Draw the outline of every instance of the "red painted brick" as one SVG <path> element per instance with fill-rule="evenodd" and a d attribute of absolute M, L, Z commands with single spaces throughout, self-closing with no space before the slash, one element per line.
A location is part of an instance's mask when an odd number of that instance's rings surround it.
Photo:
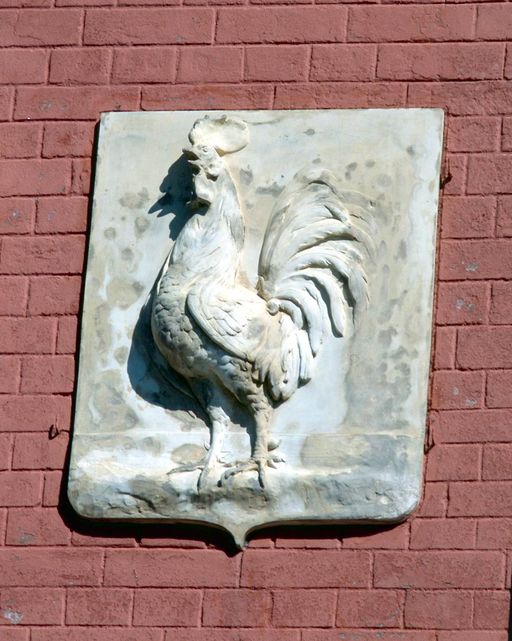
<path fill-rule="evenodd" d="M 33 472 L 0 471 L 0 506 L 4 507 L 31 506 L 39 504 L 41 498 L 42 486 L 42 474 Z"/>
<path fill-rule="evenodd" d="M 32 353 L 37 354 L 51 353 L 55 342 L 56 322 L 54 319 L 39 318 L 9 318 L 5 317 L 0 319 L 0 352 L 16 354 L 28 354 Z"/>
<path fill-rule="evenodd" d="M 497 282 L 492 285 L 491 305 L 490 310 L 489 319 L 491 323 L 496 325 L 503 324 L 512 324 L 512 282 Z"/>
<path fill-rule="evenodd" d="M 512 384 L 512 371 L 509 370 L 492 371 L 488 373 L 486 395 L 486 406 L 493 408 L 507 408 L 512 407 L 512 398 L 511 394 Z"/>
<path fill-rule="evenodd" d="M 502 153 L 500 154 L 478 154 L 470 157 L 468 175 L 468 184 L 467 189 L 469 194 L 507 193 L 512 191 L 512 178 L 508 172 L 512 172 L 512 153 Z"/>
<path fill-rule="evenodd" d="M 474 631 L 469 630 L 465 631 L 461 631 L 439 632 L 438 641 L 507 641 L 507 632 L 481 631 Z"/>
<path fill-rule="evenodd" d="M 37 50 L 11 49 L 9 50 L 0 50 L 0 84 L 16 84 L 27 83 L 36 84 L 45 82 L 48 64 L 48 53 L 41 49 Z"/>
<path fill-rule="evenodd" d="M 502 127 L 501 146 L 502 150 L 507 151 L 512 151 L 512 117 L 503 117 Z"/>
<path fill-rule="evenodd" d="M 0 157 L 7 158 L 29 158 L 36 157 L 39 153 L 41 144 L 42 132 L 42 125 L 39 123 L 4 123 L 0 125 L 0 138 L 2 142 L 0 149 Z"/>
<path fill-rule="evenodd" d="M 34 356 L 24 357 L 22 361 L 22 371 L 21 392 L 29 394 L 45 393 L 52 393 L 63 394 L 72 392 L 74 385 L 75 365 L 73 356 L 60 355 L 62 356 L 51 355 L 53 356 Z"/>
<path fill-rule="evenodd" d="M 302 641 L 437 641 L 435 632 L 406 630 L 387 630 L 380 628 L 369 630 L 363 630 L 360 628 L 344 629 L 342 633 L 337 629 L 304 631 L 302 637 Z"/>
<path fill-rule="evenodd" d="M 20 380 L 21 362 L 19 356 L 8 356 L 0 355 L 0 393 L 12 394 L 17 392 L 18 390 Z"/>
<path fill-rule="evenodd" d="M 198 539 L 190 538 L 182 538 L 171 536 L 163 538 L 155 537 L 140 538 L 140 545 L 144 547 L 152 547 L 188 549 L 198 549 L 207 547 L 206 543 Z"/>
<path fill-rule="evenodd" d="M 180 590 L 145 589 L 135 591 L 133 622 L 134 626 L 184 626 L 196 627 L 200 624 L 201 612 L 201 590 L 180 589 Z"/>
<path fill-rule="evenodd" d="M 113 73 L 113 81 L 121 83 L 134 83 L 141 82 L 145 83 L 174 82 L 176 73 L 176 47 L 138 47 L 136 48 L 124 48 L 116 49 L 114 56 Z"/>
<path fill-rule="evenodd" d="M 0 608 L 3 618 L 0 618 L 0 623 L 17 623 L 21 625 L 48 625 L 61 623 L 63 619 L 65 600 L 65 591 L 61 589 L 31 588 L 0 588 Z M 4 639 L 2 630 L 0 627 L 0 638 Z"/>
<path fill-rule="evenodd" d="M 0 121 L 5 120 L 10 120 L 14 101 L 14 89 L 11 87 L 6 87 L 0 86 Z"/>
<path fill-rule="evenodd" d="M 49 81 L 52 83 L 65 84 L 109 84 L 110 72 L 112 60 L 112 55 L 111 50 L 92 47 L 77 49 L 69 49 L 65 48 L 52 51 L 50 63 L 50 72 Z"/>
<path fill-rule="evenodd" d="M 359 81 L 372 80 L 375 76 L 375 71 L 377 56 L 377 49 L 375 45 L 341 44 L 339 45 L 318 45 L 313 47 L 311 66 L 310 79 L 317 81 Z"/>
<path fill-rule="evenodd" d="M 36 315 L 76 314 L 78 311 L 81 286 L 81 278 L 78 276 L 37 276 L 30 279 L 30 289 L 28 309 L 29 314 Z"/>
<path fill-rule="evenodd" d="M 68 442 L 68 432 L 61 431 L 56 438 L 49 439 L 47 434 L 20 434 L 16 435 L 12 466 L 13 469 L 62 469 L 64 463 Z"/>
<path fill-rule="evenodd" d="M 306 533 L 302 527 L 298 526 L 297 528 L 293 528 L 289 533 L 289 538 L 282 536 L 276 538 L 275 547 L 279 548 L 296 549 L 338 549 L 342 547 L 335 531 L 338 528 L 333 528 L 332 538 L 323 537 L 319 536 L 318 527 L 313 527 L 311 534 L 311 538 L 303 538 Z M 266 548 L 273 548 L 272 541 L 266 540 L 260 541 L 252 541 L 253 547 Z"/>
<path fill-rule="evenodd" d="M 470 411 L 441 412 L 436 421 L 435 434 L 436 442 L 458 443 L 471 442 L 483 442 L 488 441 L 493 442 L 512 441 L 512 434 L 510 428 L 512 421 L 512 412 L 501 410 L 481 410 Z"/>
<path fill-rule="evenodd" d="M 427 483 L 425 484 L 424 495 L 416 514 L 417 517 L 441 517 L 446 514 L 447 502 L 447 483 Z"/>
<path fill-rule="evenodd" d="M 405 605 L 405 624 L 406 628 L 462 629 L 472 627 L 472 592 L 460 591 L 412 591 L 407 593 Z"/>
<path fill-rule="evenodd" d="M 335 590 L 309 590 L 295 589 L 293 590 L 278 590 L 273 593 L 272 625 L 276 627 L 331 627 L 334 623 L 336 610 L 337 594 Z M 262 619 L 263 624 L 266 619 Z"/>
<path fill-rule="evenodd" d="M 0 25 L 0 41 L 4 47 L 13 46 L 27 46 L 32 47 L 43 42 L 46 46 L 53 45 L 78 44 L 80 39 L 81 23 L 81 11 L 73 9 L 54 9 L 50 11 L 31 9 L 27 9 L 23 11 L 9 10 L 2 11 L 2 21 Z"/>
<path fill-rule="evenodd" d="M 84 43 L 89 45 L 118 44 L 176 44 L 207 43 L 211 42 L 214 22 L 214 13 L 212 9 L 206 8 L 145 8 L 141 9 L 115 9 L 108 12 L 92 9 L 87 12 L 84 33 Z"/>
<path fill-rule="evenodd" d="M 351 7 L 349 17 L 347 40 L 351 41 L 370 42 L 414 41 L 418 40 L 425 41 L 465 40 L 472 39 L 473 35 L 474 7 L 466 6 L 413 6 Z"/>
<path fill-rule="evenodd" d="M 272 107 L 273 95 L 273 87 L 269 85 L 190 85 L 164 86 L 156 85 L 151 87 L 144 87 L 142 91 L 142 108 L 148 110 L 159 109 L 163 110 L 170 109 L 266 109 Z"/>
<path fill-rule="evenodd" d="M 492 327 L 490 328 L 464 328 L 460 330 L 457 349 L 457 362 L 463 367 L 469 369 L 496 368 L 512 368 L 512 351 L 510 347 L 512 343 L 512 327 Z"/>
<path fill-rule="evenodd" d="M 500 444 L 498 445 L 485 445 L 484 450 L 482 476 L 483 480 L 512 480 L 512 444 Z M 509 395 L 511 389 L 509 384 Z M 509 398 L 509 404 L 511 403 Z"/>
<path fill-rule="evenodd" d="M 96 120 L 100 112 L 116 110 L 131 110 L 139 108 L 139 88 L 123 86 L 85 87 L 62 87 L 51 86 L 47 87 L 19 87 L 15 111 L 16 119 L 72 120 L 76 119 Z"/>
<path fill-rule="evenodd" d="M 278 43 L 339 42 L 343 40 L 346 28 L 347 16 L 347 8 L 338 6 L 328 7 L 316 6 L 318 7 L 266 7 L 264 11 L 256 7 L 246 8 L 220 8 L 218 14 L 216 40 L 221 43 Z"/>
<path fill-rule="evenodd" d="M 500 145 L 501 119 L 494 116 L 485 117 L 479 116 L 462 117 L 452 118 L 449 121 L 447 146 L 450 151 L 459 152 L 473 152 L 494 151 L 498 149 Z"/>
<path fill-rule="evenodd" d="M 402 592 L 390 590 L 341 590 L 339 594 L 336 622 L 337 626 L 344 630 L 351 627 L 392 628 L 401 626 L 404 601 L 404 596 Z"/>
<path fill-rule="evenodd" d="M 214 627 L 229 627 L 237 628 L 244 627 L 267 627 L 269 623 L 272 604 L 271 596 L 268 592 L 262 591 L 258 592 L 251 590 L 238 589 L 236 590 L 209 590 L 205 591 L 203 603 L 203 625 Z"/>
<path fill-rule="evenodd" d="M 42 430 L 47 431 L 53 423 L 60 427 L 69 426 L 71 406 L 70 398 L 59 396 L 6 396 L 0 397 L 0 431 L 9 431 Z"/>
<path fill-rule="evenodd" d="M 0 188 L 0 196 L 22 196 L 66 193 L 70 183 L 70 173 L 71 167 L 69 162 L 65 160 L 7 160 L 2 162 L 2 182 Z"/>
<path fill-rule="evenodd" d="M 239 82 L 242 77 L 242 47 L 217 47 L 185 47 L 180 50 L 177 73 L 177 82 L 188 83 L 196 83 L 207 82 L 214 77 L 217 82 Z"/>
<path fill-rule="evenodd" d="M 437 327 L 435 333 L 434 369 L 451 369 L 454 367 L 455 359 L 456 333 L 456 329 L 451 327 Z"/>
<path fill-rule="evenodd" d="M 418 82 L 411 85 L 410 92 L 411 105 L 415 105 L 419 100 L 422 106 L 432 106 L 445 108 L 452 116 L 465 115 L 481 115 L 486 116 L 512 113 L 512 86 L 508 81 L 496 81 L 464 82 L 440 82 L 427 84 Z"/>
<path fill-rule="evenodd" d="M 299 641 L 301 632 L 281 629 L 277 630 L 259 628 L 257 629 L 242 629 L 238 630 L 223 628 L 187 628 L 189 629 L 181 628 L 178 630 L 170 630 L 166 632 L 165 641 Z"/>
<path fill-rule="evenodd" d="M 216 40 L 223 43 L 274 43 L 283 42 L 292 43 L 315 42 L 341 42 L 344 38 L 347 20 L 347 11 L 345 7 L 275 7 L 267 8 L 263 11 L 256 7 L 241 9 L 219 9 Z"/>
<path fill-rule="evenodd" d="M 76 344 L 77 332 L 77 321 L 76 317 L 61 317 L 58 321 L 56 353 L 61 354 L 74 354 L 77 348 Z"/>
<path fill-rule="evenodd" d="M 447 153 L 445 156 L 445 167 L 441 174 L 442 178 L 450 178 L 449 182 L 446 182 L 443 188 L 443 195 L 461 195 L 465 193 L 465 189 L 467 170 L 467 155 L 463 154 L 459 154 Z"/>
<path fill-rule="evenodd" d="M 44 477 L 43 500 L 42 505 L 46 507 L 56 507 L 59 503 L 62 480 L 62 472 L 60 471 L 49 471 L 45 472 Z"/>
<path fill-rule="evenodd" d="M 93 123 L 85 122 L 54 122 L 45 124 L 43 148 L 43 156 L 48 158 L 77 156 L 82 157 L 91 155 L 94 135 L 94 127 Z"/>
<path fill-rule="evenodd" d="M 28 278 L 17 276 L 0 276 L 0 289 L 2 292 L 2 296 L 0 296 L 0 315 L 22 315 L 25 313 L 28 297 Z"/>
<path fill-rule="evenodd" d="M 412 524 L 410 549 L 470 549 L 475 547 L 477 522 L 473 520 L 465 519 L 416 519 Z"/>
<path fill-rule="evenodd" d="M 6 537 L 6 544 L 18 546 L 41 546 L 68 545 L 71 537 L 71 533 L 56 509 L 52 508 L 10 508 Z"/>
<path fill-rule="evenodd" d="M 510 595 L 508 591 L 479 592 L 475 592 L 474 611 L 474 627 L 480 629 L 486 629 L 490 630 L 497 629 L 501 629 L 505 630 L 508 628 L 510 607 Z"/>
<path fill-rule="evenodd" d="M 427 460 L 426 478 L 430 481 L 449 480 L 477 480 L 479 477 L 481 461 L 481 449 L 479 445 L 465 445 L 451 444 L 449 445 L 437 445 L 428 453 Z"/>
<path fill-rule="evenodd" d="M 83 6 L 87 7 L 92 6 L 100 6 L 104 7 L 111 6 L 115 4 L 115 0 L 55 0 L 55 5 L 60 7 L 71 6 Z"/>
<path fill-rule="evenodd" d="M 512 29 L 512 11 L 510 7 L 506 5 L 494 4 L 482 5 L 479 9 L 477 18 L 476 35 L 479 39 L 498 40 L 509 40 Z"/>
<path fill-rule="evenodd" d="M 304 588 L 327 587 L 367 587 L 370 580 L 370 554 L 363 551 L 334 551 L 330 550 L 314 551 L 262 550 L 248 550 L 244 555 L 242 566 L 241 584 L 245 587 L 257 588 L 266 587 L 291 587 Z"/>
<path fill-rule="evenodd" d="M 84 632 L 87 636 L 87 641 L 162 641 L 162 637 L 163 631 L 158 629 L 142 629 L 136 630 L 132 628 L 106 627 L 97 627 L 89 626 L 85 628 L 82 626 L 68 626 L 57 628 L 52 627 L 40 628 L 33 628 L 31 632 L 31 641 L 84 641 Z"/>
<path fill-rule="evenodd" d="M 4 586 L 37 587 L 95 586 L 100 584 L 101 576 L 101 568 L 102 552 L 98 550 L 86 550 L 57 547 L 44 549 L 30 548 L 0 549 L 0 565 L 3 569 L 2 579 Z"/>
<path fill-rule="evenodd" d="M 424 44 L 382 45 L 379 50 L 377 77 L 381 79 L 400 80 L 467 80 L 498 79 L 502 78 L 505 54 L 504 43 L 443 43 L 441 44 Z M 453 149 L 458 152 L 463 149 Z"/>
<path fill-rule="evenodd" d="M 361 83 L 347 82 L 345 83 L 325 83 L 277 85 L 274 107 L 283 109 L 300 108 L 359 108 L 382 107 L 398 107 L 406 104 L 406 83 Z"/>
<path fill-rule="evenodd" d="M 388 529 L 377 531 L 371 527 L 357 528 L 351 528 L 347 534 L 342 534 L 342 544 L 343 548 L 371 549 L 402 549 L 408 547 L 409 533 L 409 525 L 406 523 L 400 525 L 388 526 Z"/>
<path fill-rule="evenodd" d="M 307 79 L 310 52 L 307 45 L 263 45 L 261 46 L 248 46 L 245 51 L 245 80 L 252 81 L 298 81 Z"/>
<path fill-rule="evenodd" d="M 72 183 L 71 192 L 76 195 L 86 195 L 90 192 L 91 186 L 91 172 L 92 168 L 90 159 L 73 159 L 72 176 Z"/>
<path fill-rule="evenodd" d="M 499 516 L 507 517 L 512 515 L 512 483 L 503 481 L 496 482 L 486 481 L 484 482 L 462 483 L 452 483 L 450 487 L 450 502 L 448 510 L 449 516 L 474 516 L 478 517 Z M 499 585 L 486 587 L 501 587 Z"/>
<path fill-rule="evenodd" d="M 459 196 L 445 196 L 443 200 L 442 219 L 442 229 L 441 234 L 443 238 L 485 238 L 493 235 L 495 221 L 496 199 L 489 196 L 482 197 L 478 196 L 465 197 Z"/>
<path fill-rule="evenodd" d="M 0 471 L 4 471 L 10 469 L 11 455 L 14 439 L 12 435 L 8 433 L 0 433 Z M 4 511 L 0 509 L 0 545 L 3 543 L 4 525 Z"/>
<path fill-rule="evenodd" d="M 498 588 L 503 586 L 504 580 L 504 558 L 499 552 L 451 551 L 392 552 L 375 552 L 374 583 L 376 587 L 391 588 L 445 589 Z"/>
<path fill-rule="evenodd" d="M 87 227 L 87 209 L 88 205 L 87 198 L 77 197 L 49 197 L 38 199 L 37 204 L 36 232 L 43 234 L 60 233 L 67 232 L 71 233 L 85 231 Z"/>
<path fill-rule="evenodd" d="M 90 625 L 92 621 L 96 625 L 114 626 L 119 625 L 131 625 L 131 607 L 132 595 L 130 589 L 121 589 L 73 588 L 67 591 L 66 625 Z"/>
<path fill-rule="evenodd" d="M 9 627 L 3 627 L 1 631 L 2 631 L 2 641 L 29 641 L 30 629 L 28 628 L 15 628 L 11 626 Z"/>
<path fill-rule="evenodd" d="M 472 241 L 444 241 L 441 245 L 439 275 L 442 280 L 488 279 L 497 278 L 512 278 L 512 242 L 507 240 L 474 240 Z"/>
<path fill-rule="evenodd" d="M 438 371 L 434 373 L 431 404 L 433 409 L 452 409 L 475 408 L 482 407 L 485 390 L 485 376 L 483 372 Z"/>
<path fill-rule="evenodd" d="M 108 551 L 106 560 L 104 585 L 109 586 L 166 587 L 235 587 L 237 579 L 237 560 L 228 557 L 222 552 L 210 550 L 165 550 L 143 549 L 144 550 Z"/>
<path fill-rule="evenodd" d="M 498 199 L 497 220 L 496 231 L 498 236 L 508 237 L 512 236 L 512 196 L 500 196 Z"/>
<path fill-rule="evenodd" d="M 477 538 L 477 548 L 482 549 L 506 549 L 512 547 L 512 519 L 500 519 L 495 518 L 491 519 L 482 519 L 478 521 Z"/>
<path fill-rule="evenodd" d="M 437 310 L 436 321 L 440 324 L 479 324 L 487 321 L 487 311 L 489 306 L 490 296 L 490 285 L 487 283 L 468 282 L 464 283 L 459 282 L 455 283 L 441 282 L 438 288 Z"/>
<path fill-rule="evenodd" d="M 52 274 L 81 273 L 84 256 L 84 236 L 75 235 L 75 236 L 24 238 L 9 237 L 4 239 L 2 254 L 0 258 L 0 270 L 5 273 Z"/>
<path fill-rule="evenodd" d="M 72 544 L 77 546 L 92 547 L 136 547 L 137 544 L 134 538 L 126 537 L 118 537 L 114 538 L 110 536 L 101 537 L 77 532 L 73 532 L 71 540 Z"/>

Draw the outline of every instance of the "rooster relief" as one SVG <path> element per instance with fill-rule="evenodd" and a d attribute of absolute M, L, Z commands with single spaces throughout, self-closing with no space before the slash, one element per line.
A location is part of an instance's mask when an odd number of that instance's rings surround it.
<path fill-rule="evenodd" d="M 227 486 L 236 475 L 256 473 L 261 488 L 267 487 L 272 468 L 286 464 L 280 452 L 280 442 L 272 436 L 272 416 L 274 408 L 286 401 L 315 375 L 315 362 L 325 336 L 330 333 L 342 340 L 347 328 L 368 303 L 368 289 L 364 266 L 371 244 L 367 223 L 362 214 L 349 209 L 332 173 L 325 170 L 312 169 L 299 172 L 275 202 L 260 251 L 257 283 L 252 286 L 240 267 L 245 231 L 244 216 L 236 186 L 224 158 L 239 151 L 249 144 L 249 128 L 243 120 L 224 116 L 217 118 L 204 117 L 196 121 L 189 134 L 190 145 L 183 151 L 192 169 L 195 196 L 189 204 L 195 211 L 181 231 L 164 266 L 154 294 L 151 323 L 154 341 L 170 367 L 184 377 L 209 418 L 210 440 L 204 459 L 197 464 L 177 466 L 170 474 L 198 470 L 197 488 L 200 493 L 213 486 Z M 251 444 L 245 460 L 226 462 L 221 459 L 222 442 L 231 421 L 230 411 L 234 399 L 247 408 L 255 423 L 249 429 Z"/>

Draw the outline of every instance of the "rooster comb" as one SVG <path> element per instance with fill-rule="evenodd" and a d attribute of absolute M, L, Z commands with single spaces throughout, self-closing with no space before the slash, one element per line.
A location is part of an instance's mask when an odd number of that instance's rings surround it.
<path fill-rule="evenodd" d="M 217 118 L 212 118 L 205 116 L 195 122 L 189 133 L 189 140 L 194 145 L 204 144 L 214 147 L 219 155 L 236 152 L 244 148 L 249 143 L 249 130 L 247 124 L 240 119 L 224 115 Z"/>

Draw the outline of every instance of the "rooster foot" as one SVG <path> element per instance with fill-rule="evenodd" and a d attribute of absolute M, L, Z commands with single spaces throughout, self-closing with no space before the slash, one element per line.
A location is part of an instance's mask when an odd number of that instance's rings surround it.
<path fill-rule="evenodd" d="M 284 462 L 283 458 L 275 454 L 270 454 L 260 457 L 252 457 L 245 461 L 236 461 L 231 468 L 222 475 L 219 481 L 219 486 L 224 486 L 228 480 L 236 475 L 244 472 L 255 471 L 258 473 L 258 480 L 261 488 L 265 488 L 267 484 L 266 481 L 266 467 L 277 468 L 276 463 Z"/>
<path fill-rule="evenodd" d="M 168 476 L 181 473 L 190 472 L 197 470 L 200 470 L 200 474 L 198 478 L 197 485 L 198 494 L 209 486 L 215 485 L 215 480 L 212 474 L 212 469 L 217 460 L 213 460 L 211 456 L 207 455 L 200 462 L 193 464 L 187 464 L 181 465 L 167 472 Z"/>

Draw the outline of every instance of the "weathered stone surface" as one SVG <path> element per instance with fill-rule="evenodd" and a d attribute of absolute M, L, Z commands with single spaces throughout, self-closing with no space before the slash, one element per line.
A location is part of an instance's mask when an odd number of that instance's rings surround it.
<path fill-rule="evenodd" d="M 242 545 L 248 532 L 267 523 L 290 521 L 399 521 L 411 512 L 419 500 L 428 377 L 436 217 L 443 116 L 438 109 L 241 112 L 226 114 L 237 124 L 219 136 L 217 111 L 187 139 L 193 125 L 205 112 L 110 113 L 102 119 L 82 330 L 79 379 L 69 486 L 70 500 L 79 513 L 90 518 L 207 522 L 228 529 Z M 307 322 L 293 319 L 292 337 L 300 330 L 312 346 L 312 325 L 319 323 L 321 337 L 309 383 L 298 375 L 291 393 L 272 394 L 268 380 L 259 388 L 271 409 L 264 457 L 258 444 L 257 412 L 242 393 L 236 402 L 228 384 L 215 383 L 221 369 L 206 373 L 194 365 L 174 372 L 176 350 L 157 348 L 150 325 L 163 276 L 179 261 L 178 250 L 167 260 L 185 223 L 193 218 L 201 239 L 214 212 L 226 218 L 223 195 L 228 184 L 238 226 L 231 231 L 239 246 L 240 270 L 229 278 L 229 266 L 213 281 L 215 263 L 193 278 L 211 283 L 198 303 L 206 309 L 204 321 L 191 298 L 181 321 L 202 350 L 225 363 L 246 363 L 245 390 L 261 354 L 280 362 L 281 372 L 292 369 L 282 342 L 251 341 L 241 332 L 245 356 L 235 354 L 229 335 L 217 336 L 207 322 L 217 301 L 240 300 L 243 319 L 252 317 L 244 307 L 245 296 L 260 297 L 259 317 L 262 328 L 285 316 L 290 323 L 291 311 L 279 305 L 278 288 L 269 293 L 257 278 L 265 271 L 266 281 L 273 281 L 259 255 L 266 235 L 278 236 L 284 220 L 277 215 L 278 231 L 266 229 L 277 201 L 288 193 L 306 222 L 290 235 L 290 245 L 304 237 L 315 249 L 347 258 L 345 278 L 329 264 L 313 266 L 338 281 L 329 293 L 321 292 L 317 316 L 311 320 L 306 303 L 298 306 Z M 216 420 L 211 408 L 201 409 L 194 380 L 222 395 L 221 405 L 228 420 L 219 446 L 210 447 L 208 474 L 204 474 L 205 448 Z M 359 269 L 367 281 L 369 305 L 359 305 L 349 276 Z M 182 149 L 191 145 L 215 148 L 193 155 L 200 171 L 193 177 Z M 347 318 L 342 332 L 334 331 L 332 302 L 339 300 Z M 206 232 L 219 235 L 220 256 L 224 262 L 232 238 L 221 237 L 213 218 Z M 330 237 L 310 236 L 317 206 L 319 225 L 328 225 Z M 331 196 L 347 214 L 347 219 L 324 207 Z M 185 203 L 197 196 L 205 202 L 195 214 Z M 267 468 L 270 450 L 285 460 Z M 213 161 L 219 178 L 207 175 L 205 161 Z M 353 237 L 347 221 L 368 235 Z M 192 247 L 184 231 L 180 242 L 190 252 Z M 309 206 L 304 190 L 315 192 L 320 185 Z M 284 244 L 270 262 L 285 254 Z M 188 292 L 187 278 L 178 289 Z M 330 224 L 342 222 L 345 232 Z M 233 322 L 228 313 L 220 322 Z"/>

